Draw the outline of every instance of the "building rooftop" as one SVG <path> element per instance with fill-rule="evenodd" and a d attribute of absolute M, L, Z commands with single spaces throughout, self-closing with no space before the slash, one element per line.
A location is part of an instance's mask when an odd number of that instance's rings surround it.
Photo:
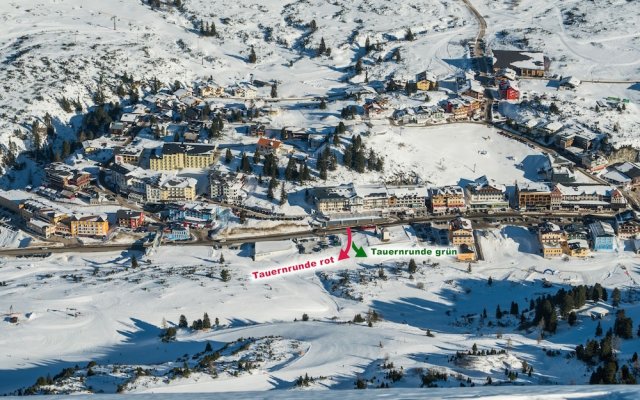
<path fill-rule="evenodd" d="M 178 154 L 182 153 L 190 155 L 206 155 L 214 153 L 217 149 L 217 145 L 202 144 L 198 144 L 192 143 L 187 144 L 172 142 L 170 143 L 166 143 L 163 145 L 160 153 L 157 151 L 152 153 L 151 157 L 160 158 L 164 155 Z"/>
<path fill-rule="evenodd" d="M 615 232 L 611 224 L 602 221 L 599 221 L 589 224 L 589 228 L 593 235 L 597 237 L 610 237 L 615 236 Z"/>
<path fill-rule="evenodd" d="M 493 56 L 493 67 L 501 69 L 510 68 L 515 70 L 516 69 L 544 70 L 544 55 L 542 52 L 515 50 L 492 50 Z"/>

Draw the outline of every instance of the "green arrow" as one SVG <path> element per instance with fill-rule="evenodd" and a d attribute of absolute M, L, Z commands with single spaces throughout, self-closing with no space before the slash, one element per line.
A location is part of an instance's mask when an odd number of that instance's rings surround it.
<path fill-rule="evenodd" d="M 355 243 L 352 243 L 352 247 L 353 249 L 356 253 L 356 257 L 367 257 L 367 255 L 365 251 L 362 247 L 358 247 Z"/>

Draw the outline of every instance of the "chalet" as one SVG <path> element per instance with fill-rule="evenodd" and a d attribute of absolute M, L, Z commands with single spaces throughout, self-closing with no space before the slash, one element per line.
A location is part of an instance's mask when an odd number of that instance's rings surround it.
<path fill-rule="evenodd" d="M 509 206 L 506 196 L 506 188 L 502 185 L 497 184 L 490 182 L 486 176 L 482 176 L 465 187 L 467 202 L 470 210 L 484 210 L 498 208 L 508 208 Z"/>
<path fill-rule="evenodd" d="M 257 88 L 251 85 L 246 84 L 242 84 L 237 86 L 233 88 L 233 95 L 236 97 L 244 98 L 248 99 L 252 99 L 256 98 L 258 93 Z"/>
<path fill-rule="evenodd" d="M 485 88 L 479 82 L 474 79 L 468 79 L 463 87 L 459 91 L 460 94 L 477 100 L 482 100 L 484 97 Z"/>
<path fill-rule="evenodd" d="M 581 83 L 581 81 L 580 80 L 576 78 L 571 76 L 567 76 L 559 80 L 559 87 L 574 89 L 578 87 Z"/>
<path fill-rule="evenodd" d="M 122 135 L 127 133 L 130 127 L 126 125 L 122 122 L 112 121 L 109 127 L 109 130 L 110 134 L 115 135 Z"/>
<path fill-rule="evenodd" d="M 198 92 L 201 97 L 221 97 L 224 95 L 225 91 L 224 87 L 220 86 L 213 82 L 206 82 L 208 83 L 202 84 L 198 87 Z"/>
<path fill-rule="evenodd" d="M 500 98 L 507 100 L 516 100 L 516 101 L 520 99 L 520 91 L 514 82 L 506 79 L 500 81 L 498 86 L 499 90 Z"/>
<path fill-rule="evenodd" d="M 569 240 L 563 244 L 563 252 L 568 255 L 572 257 L 586 257 L 590 255 L 590 251 L 587 240 Z"/>
<path fill-rule="evenodd" d="M 433 90 L 437 89 L 438 84 L 436 76 L 432 72 L 424 71 L 417 74 L 415 78 L 417 89 L 422 91 Z"/>
<path fill-rule="evenodd" d="M 516 72 L 517 75 L 522 76 L 544 77 L 548 62 L 542 52 L 514 50 L 492 50 L 493 56 L 493 67 L 494 73 L 507 68 L 511 69 Z"/>
<path fill-rule="evenodd" d="M 619 238 L 624 240 L 631 239 L 635 239 L 640 232 L 640 222 L 633 220 L 629 221 L 621 222 L 616 221 L 616 226 L 617 234 Z"/>
<path fill-rule="evenodd" d="M 515 81 L 516 79 L 516 73 L 513 69 L 509 68 L 502 68 L 495 72 L 496 85 L 498 85 L 500 81 L 504 80 Z"/>
<path fill-rule="evenodd" d="M 560 148 L 565 149 L 569 147 L 573 146 L 576 135 L 572 132 L 564 132 L 555 136 L 555 144 Z"/>
<path fill-rule="evenodd" d="M 446 108 L 447 112 L 453 114 L 453 119 L 456 120 L 466 119 L 472 116 L 480 111 L 480 106 L 481 102 L 475 99 L 467 97 L 462 97 L 460 98 L 454 98 L 447 101 Z"/>
<path fill-rule="evenodd" d="M 292 139 L 296 139 L 307 140 L 310 132 L 307 131 L 307 129 L 299 127 L 284 127 L 281 131 L 283 138 Z"/>
<path fill-rule="evenodd" d="M 597 136 L 590 132 L 583 131 L 581 132 L 577 132 L 575 133 L 573 146 L 580 148 L 584 150 L 590 150 L 593 146 L 597 140 Z"/>
<path fill-rule="evenodd" d="M 449 240 L 452 245 L 457 246 L 466 245 L 470 246 L 474 246 L 475 244 L 472 225 L 470 220 L 462 217 L 458 217 L 449 222 Z"/>
<path fill-rule="evenodd" d="M 209 176 L 209 194 L 212 199 L 226 203 L 238 205 L 242 203 L 245 195 L 242 190 L 245 180 L 245 175 L 241 173 L 227 172 L 217 169 L 213 170 Z"/>
<path fill-rule="evenodd" d="M 63 163 L 50 163 L 45 168 L 46 179 L 50 187 L 61 190 L 67 190 L 75 192 L 89 185 L 90 184 L 91 174 Z"/>
<path fill-rule="evenodd" d="M 584 153 L 580 159 L 582 166 L 591 172 L 598 171 L 607 167 L 608 161 L 605 157 L 599 154 L 589 153 Z"/>
<path fill-rule="evenodd" d="M 634 163 L 630 162 L 623 162 L 621 163 L 617 163 L 610 166 L 609 169 L 615 171 L 625 177 L 628 183 L 628 186 L 632 187 L 636 187 L 640 186 L 640 166 Z"/>
<path fill-rule="evenodd" d="M 253 124 L 248 127 L 248 134 L 251 136 L 260 136 L 258 137 L 264 136 L 266 132 L 266 128 L 264 124 Z"/>
<path fill-rule="evenodd" d="M 280 148 L 283 144 L 280 140 L 275 139 L 271 139 L 264 137 L 260 137 L 257 142 L 257 150 L 261 155 L 272 154 L 279 154 Z"/>
<path fill-rule="evenodd" d="M 377 102 L 378 101 L 370 101 L 365 104 L 363 108 L 364 108 L 364 113 L 367 118 L 372 119 L 384 119 L 390 117 L 393 111 Z"/>
<path fill-rule="evenodd" d="M 442 213 L 452 211 L 459 211 L 464 212 L 467 208 L 463 189 L 459 186 L 454 185 L 450 186 L 446 186 L 430 188 L 428 191 L 428 196 L 432 213 Z"/>
<path fill-rule="evenodd" d="M 145 218 L 144 213 L 140 211 L 136 211 L 125 209 L 121 209 L 116 212 L 116 222 L 119 227 L 124 227 L 132 229 L 135 229 L 143 225 L 144 225 Z"/>
<path fill-rule="evenodd" d="M 137 124 L 138 120 L 139 120 L 140 116 L 139 114 L 131 113 L 124 113 L 120 118 L 120 123 L 122 123 L 124 127 L 131 127 Z"/>
<path fill-rule="evenodd" d="M 551 205 L 551 197 L 552 187 L 550 183 L 536 182 L 529 182 L 521 184 L 516 183 L 516 193 L 517 207 L 522 210 L 541 209 L 549 209 Z"/>

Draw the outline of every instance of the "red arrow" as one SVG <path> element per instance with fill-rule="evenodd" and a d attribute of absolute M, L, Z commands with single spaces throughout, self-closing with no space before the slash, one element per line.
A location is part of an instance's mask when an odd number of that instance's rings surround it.
<path fill-rule="evenodd" d="M 349 253 L 352 243 L 352 236 L 351 229 L 347 226 L 347 231 L 348 241 L 347 245 L 345 249 L 341 249 L 340 252 L 339 256 L 338 261 L 350 258 L 348 253 Z"/>

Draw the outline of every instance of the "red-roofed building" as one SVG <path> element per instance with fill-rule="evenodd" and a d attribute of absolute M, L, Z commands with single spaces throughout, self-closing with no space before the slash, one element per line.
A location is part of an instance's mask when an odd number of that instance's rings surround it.
<path fill-rule="evenodd" d="M 283 143 L 276 139 L 271 139 L 263 137 L 259 137 L 257 144 L 257 150 L 261 155 L 270 154 L 277 154 L 279 150 Z"/>

